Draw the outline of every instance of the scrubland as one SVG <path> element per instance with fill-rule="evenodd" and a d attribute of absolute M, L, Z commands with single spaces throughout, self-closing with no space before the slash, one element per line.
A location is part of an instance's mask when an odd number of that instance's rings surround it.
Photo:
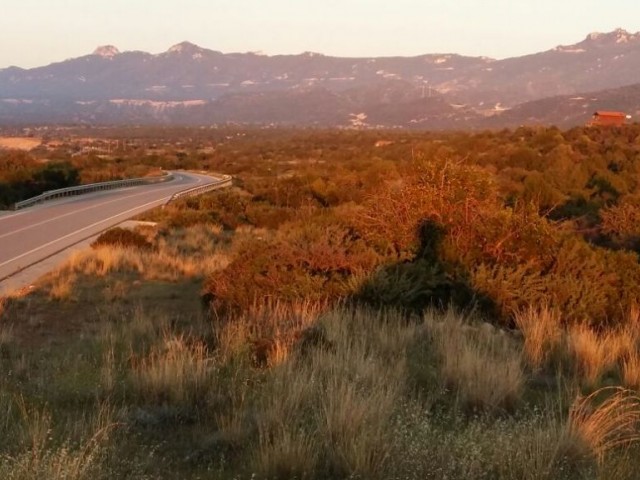
<path fill-rule="evenodd" d="M 0 473 L 2 478 L 425 479 L 636 479 L 640 432 L 640 280 L 637 181 L 640 170 L 640 126 L 617 129 L 577 129 L 565 132 L 552 128 L 449 135 L 350 132 L 263 132 L 227 139 L 206 155 L 191 153 L 161 160 L 163 168 L 198 167 L 235 175 L 234 188 L 183 200 L 144 215 L 158 225 L 106 232 L 92 246 L 40 280 L 34 292 L 0 302 Z M 373 146 L 384 136 L 384 147 Z"/>

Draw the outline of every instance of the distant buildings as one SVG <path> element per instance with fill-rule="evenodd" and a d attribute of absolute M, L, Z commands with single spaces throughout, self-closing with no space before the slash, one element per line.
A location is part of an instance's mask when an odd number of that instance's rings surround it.
<path fill-rule="evenodd" d="M 591 121 L 587 123 L 587 126 L 621 126 L 625 124 L 628 117 L 625 113 L 621 112 L 611 111 L 596 111 L 593 115 Z"/>

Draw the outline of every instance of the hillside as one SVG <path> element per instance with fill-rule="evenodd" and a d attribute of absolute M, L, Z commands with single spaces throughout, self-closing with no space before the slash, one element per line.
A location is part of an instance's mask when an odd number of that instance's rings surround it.
<path fill-rule="evenodd" d="M 498 117 L 492 118 L 487 121 L 487 125 L 500 126 L 512 126 L 537 124 L 546 125 L 553 124 L 563 127 L 568 127 L 581 124 L 597 110 L 614 110 L 623 111 L 637 120 L 640 116 L 640 84 L 636 84 L 617 88 L 598 91 L 551 97 L 518 105 Z"/>
<path fill-rule="evenodd" d="M 33 69 L 11 67 L 0 70 L 0 123 L 116 123 L 205 124 L 228 123 L 377 127 L 414 127 L 436 129 L 484 127 L 486 116 L 496 116 L 488 123 L 498 126 L 512 124 L 514 118 L 528 118 L 517 112 L 533 110 L 532 122 L 582 124 L 586 118 L 567 114 L 551 100 L 525 107 L 521 105 L 558 96 L 613 89 L 635 83 L 640 65 L 640 35 L 619 29 L 605 34 L 591 33 L 581 42 L 525 56 L 500 60 L 451 54 L 429 54 L 413 57 L 342 58 L 307 52 L 302 54 L 269 56 L 256 53 L 225 53 L 182 42 L 157 55 L 139 51 L 121 52 L 114 46 L 99 47 L 92 54 Z M 510 107 L 515 112 L 505 116 L 499 115 Z M 629 110 L 625 102 L 619 108 Z"/>

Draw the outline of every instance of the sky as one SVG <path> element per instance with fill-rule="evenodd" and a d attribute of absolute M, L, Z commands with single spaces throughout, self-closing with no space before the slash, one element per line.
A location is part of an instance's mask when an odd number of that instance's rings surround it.
<path fill-rule="evenodd" d="M 636 0 L 286 0 L 3 0 L 0 9 L 0 68 L 16 65 L 25 68 L 39 66 L 90 53 L 99 45 L 113 44 L 122 51 L 135 50 L 159 53 L 184 40 L 226 53 L 256 51 L 268 54 L 293 54 L 310 51 L 339 56 L 408 56 L 429 53 L 453 53 L 500 58 L 523 55 L 577 42 L 593 31 L 607 32 L 619 27 L 633 32 L 640 31 L 640 2 Z"/>

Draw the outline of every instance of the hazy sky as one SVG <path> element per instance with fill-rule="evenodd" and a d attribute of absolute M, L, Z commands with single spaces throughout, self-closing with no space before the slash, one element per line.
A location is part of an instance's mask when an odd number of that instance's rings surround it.
<path fill-rule="evenodd" d="M 12 65 L 27 67 L 42 65 L 89 53 L 98 45 L 113 44 L 121 50 L 141 50 L 158 53 L 185 39 L 207 48 L 228 52 L 262 51 L 271 54 L 312 51 L 341 56 L 413 55 L 451 52 L 500 58 L 545 50 L 560 44 L 575 43 L 592 31 L 609 31 L 619 27 L 632 31 L 640 30 L 640 1 L 634 0 L 286 0 L 0 0 L 0 68 Z"/>

